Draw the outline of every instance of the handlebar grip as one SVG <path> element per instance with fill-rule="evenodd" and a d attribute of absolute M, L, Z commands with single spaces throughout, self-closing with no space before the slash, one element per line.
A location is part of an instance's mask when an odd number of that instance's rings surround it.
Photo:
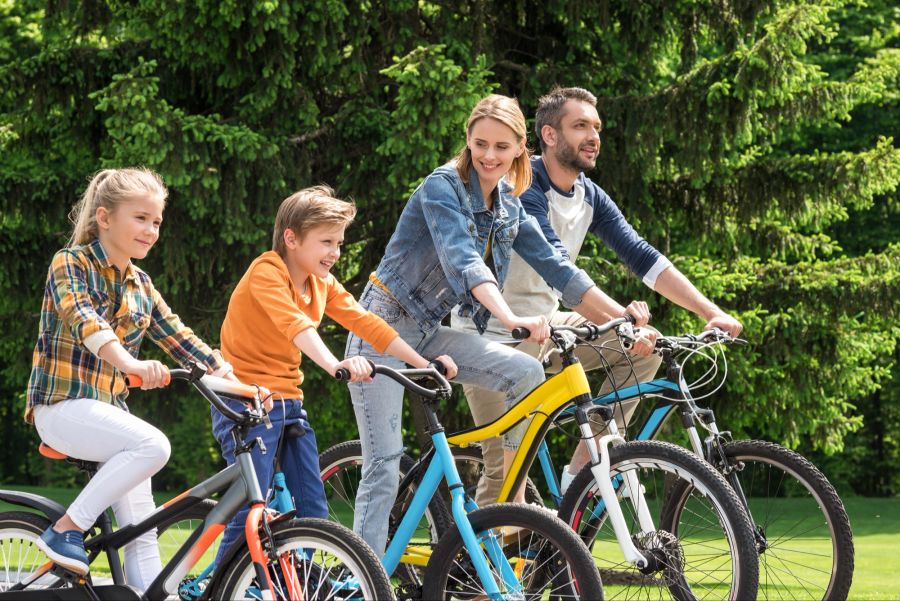
<path fill-rule="evenodd" d="M 519 340 L 524 340 L 528 338 L 531 334 L 530 330 L 526 328 L 522 327 L 515 327 L 511 332 L 512 338 Z"/>
<path fill-rule="evenodd" d="M 443 376 L 447 376 L 447 369 L 445 365 L 438 359 L 434 359 L 428 364 L 434 367 L 438 373 L 439 373 Z"/>
<path fill-rule="evenodd" d="M 336 371 L 334 376 L 336 380 L 343 381 L 349 381 L 350 377 L 350 371 L 345 368 L 338 368 Z"/>
<path fill-rule="evenodd" d="M 636 324 L 636 320 L 634 316 L 628 313 L 624 314 L 622 317 L 632 324 Z"/>
<path fill-rule="evenodd" d="M 140 387 L 142 386 L 143 382 L 141 377 L 137 375 L 132 374 L 128 374 L 125 376 L 126 380 L 126 385 L 131 388 Z M 167 369 L 164 384 L 167 387 L 171 382 L 171 375 Z"/>

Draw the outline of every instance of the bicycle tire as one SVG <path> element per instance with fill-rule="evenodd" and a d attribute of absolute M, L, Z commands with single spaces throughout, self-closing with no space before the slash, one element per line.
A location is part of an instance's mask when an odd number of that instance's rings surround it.
<path fill-rule="evenodd" d="M 7 565 L 0 566 L 0 592 L 30 576 L 34 570 L 50 560 L 34 543 L 50 524 L 50 520 L 33 512 L 14 512 L 0 513 L 0 560 L 8 564 L 14 558 L 18 563 L 16 570 L 16 583 L 8 578 L 11 566 Z M 160 524 L 157 528 L 157 535 L 160 546 L 161 559 L 164 566 L 170 560 L 181 544 L 215 506 L 215 502 L 205 500 Z M 28 588 L 57 588 L 63 586 L 65 582 L 49 574 Z M 167 539 L 171 541 L 171 545 L 167 543 Z"/>
<path fill-rule="evenodd" d="M 599 490 L 589 465 L 578 473 L 564 496 L 559 512 L 560 518 L 574 529 L 592 551 L 608 593 L 618 599 L 679 599 L 710 598 L 751 599 L 756 597 L 758 585 L 758 562 L 751 524 L 734 491 L 713 467 L 677 445 L 653 441 L 639 441 L 609 448 L 611 478 L 636 469 L 650 513 L 658 523 L 655 532 L 642 534 L 633 503 L 624 497 L 624 487 L 618 486 L 620 503 L 635 544 L 651 561 L 651 565 L 642 570 L 624 560 L 599 494 Z M 674 525 L 662 515 L 668 505 L 668 492 L 681 481 L 691 482 L 695 487 L 685 499 L 685 510 Z"/>
<path fill-rule="evenodd" d="M 494 533 L 501 539 L 504 555 L 515 568 L 526 599 L 603 599 L 603 586 L 589 552 L 571 529 L 546 509 L 522 504 L 505 503 L 491 505 L 468 514 L 472 527 L 481 541 L 487 533 Z M 486 598 L 458 529 L 453 527 L 435 548 L 426 568 L 423 599 Z M 491 570 L 502 593 L 511 594 L 505 588 L 496 567 L 492 565 Z"/>
<path fill-rule="evenodd" d="M 466 493 L 470 498 L 475 499 L 478 481 L 483 471 L 484 462 L 481 445 L 473 444 L 465 447 L 451 447 L 452 454 L 465 489 Z M 544 502 L 538 488 L 529 476 L 526 480 L 525 489 L 525 503 L 543 506 Z"/>
<path fill-rule="evenodd" d="M 854 552 L 852 532 L 848 515 L 836 491 L 824 475 L 809 461 L 797 453 L 775 443 L 756 440 L 738 440 L 721 445 L 726 458 L 713 462 L 716 468 L 728 474 L 725 479 L 734 484 L 735 477 L 743 493 L 749 499 L 750 515 L 755 521 L 754 527 L 761 537 L 758 541 L 760 569 L 760 599 L 802 598 L 839 600 L 848 598 L 854 567 Z M 684 490 L 678 490 L 673 498 L 677 500 Z M 679 507 L 673 504 L 672 511 L 680 511 Z"/>
<path fill-rule="evenodd" d="M 351 528 L 355 507 L 356 492 L 362 476 L 362 448 L 358 439 L 337 444 L 320 453 L 320 471 L 329 507 L 329 519 Z M 433 547 L 451 526 L 452 518 L 447 507 L 436 494 L 429 502 L 425 515 L 414 535 L 417 546 L 423 538 L 424 545 Z M 398 492 L 398 496 L 390 512 L 388 542 L 391 540 L 415 493 L 414 485 Z M 422 574 L 417 565 L 400 563 L 392 576 L 399 577 L 402 587 L 417 589 L 422 585 Z M 417 463 L 404 453 L 400 461 L 400 476 L 401 482 Z"/>
<path fill-rule="evenodd" d="M 42 515 L 23 511 L 0 512 L 0 559 L 3 563 L 0 567 L 0 594 L 29 577 L 39 568 L 50 559 L 34 543 L 52 522 Z M 60 588 L 65 582 L 54 576 L 47 574 L 36 581 L 29 589 Z"/>
<path fill-rule="evenodd" d="M 325 599 L 376 599 L 394 599 L 393 590 L 378 558 L 367 544 L 350 530 L 336 523 L 316 518 L 302 518 L 275 524 L 271 527 L 275 553 L 280 556 L 290 552 L 300 581 L 299 585 L 308 600 Z M 216 582 L 210 599 L 258 599 L 259 589 L 255 582 L 256 575 L 248 549 L 244 548 L 228 564 Z M 267 566 L 276 585 L 276 593 L 284 592 L 280 586 L 279 566 Z"/>

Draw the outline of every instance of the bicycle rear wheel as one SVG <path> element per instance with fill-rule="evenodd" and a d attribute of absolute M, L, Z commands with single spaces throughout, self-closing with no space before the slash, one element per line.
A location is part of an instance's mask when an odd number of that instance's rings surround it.
<path fill-rule="evenodd" d="M 854 571 L 854 553 L 853 538 L 848 515 L 838 495 L 827 479 L 814 465 L 797 453 L 774 443 L 755 440 L 738 440 L 723 445 L 724 459 L 719 459 L 716 466 L 733 486 L 737 486 L 748 501 L 750 517 L 754 519 L 759 553 L 761 599 L 805 598 L 810 599 L 847 599 Z M 674 492 L 673 498 L 679 499 L 689 492 L 684 487 Z M 676 503 L 672 511 L 681 511 L 681 507 Z"/>
<path fill-rule="evenodd" d="M 538 507 L 519 504 L 505 503 L 492 505 L 472 512 L 468 517 L 479 540 L 481 549 L 487 551 L 495 542 L 503 557 L 500 561 L 491 561 L 489 555 L 485 555 L 493 578 L 504 598 L 529 599 L 574 599 L 603 600 L 603 586 L 590 554 L 574 532 L 549 511 Z M 438 599 L 471 600 L 487 598 L 482 582 L 478 576 L 458 529 L 452 528 L 444 537 L 435 549 L 426 568 L 423 599 Z M 503 558 L 510 564 L 522 591 L 512 590 L 501 574 Z"/>
<path fill-rule="evenodd" d="M 609 597 L 619 599 L 755 599 L 758 586 L 758 563 L 751 525 L 734 491 L 712 467 L 680 447 L 655 441 L 629 442 L 610 448 L 610 475 L 634 544 L 651 563 L 642 570 L 624 560 L 593 474 L 588 465 L 576 476 L 563 499 L 559 512 L 560 518 L 574 529 L 591 549 Z M 622 485 L 623 475 L 634 473 L 640 482 L 644 499 L 658 529 L 644 533 L 638 521 L 636 503 Z M 685 482 L 693 484 L 678 514 L 666 513 L 670 491 Z"/>
<path fill-rule="evenodd" d="M 296 583 L 307 600 L 380 599 L 394 599 L 393 591 L 379 560 L 365 542 L 348 529 L 330 521 L 313 518 L 304 518 L 276 524 L 272 527 L 274 552 L 280 560 L 290 562 L 300 581 Z M 259 599 L 264 598 L 246 545 L 222 571 L 221 577 L 217 578 L 210 599 Z M 276 590 L 276 599 L 288 599 L 288 588 L 280 563 L 270 563 L 267 568 Z"/>

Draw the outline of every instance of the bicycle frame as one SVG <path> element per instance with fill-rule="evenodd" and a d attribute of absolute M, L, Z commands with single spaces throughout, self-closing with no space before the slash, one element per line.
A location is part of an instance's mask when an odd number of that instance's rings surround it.
<path fill-rule="evenodd" d="M 106 511 L 98 520 L 102 533 L 85 541 L 85 549 L 91 560 L 104 551 L 109 558 L 114 584 L 124 584 L 125 580 L 118 553 L 121 548 L 144 533 L 179 515 L 184 511 L 217 493 L 224 493 L 201 525 L 189 537 L 146 590 L 144 597 L 151 601 L 162 601 L 178 592 L 179 583 L 223 531 L 230 521 L 244 505 L 249 504 L 251 508 L 245 524 L 246 540 L 259 584 L 267 583 L 266 590 L 262 591 L 264 598 L 273 594 L 273 585 L 266 568 L 267 556 L 259 536 L 259 526 L 270 519 L 265 511 L 265 498 L 260 489 L 249 451 L 252 445 L 243 442 L 243 426 L 237 424 L 232 431 L 236 444 L 235 463 L 163 504 L 141 521 L 113 531 Z M 240 420 L 241 416 L 230 411 L 200 379 L 206 368 L 199 367 L 192 370 L 172 370 L 172 374 L 191 381 L 205 397 L 224 413 Z M 8 592 L 23 590 L 53 568 L 53 562 L 47 562 L 27 580 L 12 588 Z M 289 585 L 296 579 L 288 579 Z"/>
<path fill-rule="evenodd" d="M 610 434 L 595 442 L 587 418 L 586 408 L 593 403 L 585 371 L 576 358 L 560 372 L 549 378 L 498 419 L 486 425 L 454 434 L 447 439 L 450 444 L 462 447 L 501 435 L 523 420 L 529 420 L 526 432 L 503 484 L 497 502 L 506 502 L 522 484 L 549 430 L 564 411 L 574 409 L 584 438 L 595 443 L 588 445 L 592 469 L 617 539 L 626 559 L 639 567 L 647 565 L 647 560 L 634 545 L 616 494 L 620 482 L 613 483 L 609 476 L 608 444 L 621 444 L 625 442 L 611 421 Z M 630 498 L 637 514 L 642 531 L 649 533 L 656 530 L 636 475 L 629 473 L 624 483 L 632 493 Z"/>
<path fill-rule="evenodd" d="M 382 564 L 388 574 L 392 574 L 399 564 L 405 560 L 414 563 L 422 563 L 421 558 L 412 557 L 407 552 L 407 546 L 410 542 L 418 524 L 426 512 L 428 504 L 443 480 L 447 483 L 451 496 L 451 512 L 475 568 L 489 597 L 493 599 L 501 599 L 501 594 L 491 574 L 491 570 L 481 551 L 481 544 L 485 545 L 492 562 L 499 570 L 510 591 L 521 592 L 521 586 L 512 567 L 503 555 L 500 544 L 493 534 L 480 541 L 468 519 L 467 513 L 478 508 L 472 500 L 465 497 L 464 488 L 459 475 L 445 434 L 441 431 L 433 432 L 431 437 L 433 446 L 419 462 L 427 462 L 428 466 L 412 500 L 399 525 L 385 553 Z"/>

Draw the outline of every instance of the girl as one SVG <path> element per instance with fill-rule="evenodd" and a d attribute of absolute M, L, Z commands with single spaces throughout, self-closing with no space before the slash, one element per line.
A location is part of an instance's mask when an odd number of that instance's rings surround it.
<path fill-rule="evenodd" d="M 529 187 L 533 175 L 525 145 L 526 121 L 515 99 L 493 94 L 479 102 L 471 114 L 466 129 L 466 143 L 453 162 L 432 172 L 412 195 L 402 213 L 382 261 L 363 292 L 359 304 L 383 318 L 422 356 L 451 355 L 459 368 L 456 381 L 502 392 L 510 407 L 544 380 L 541 362 L 521 352 L 479 336 L 440 325 L 455 305 L 461 304 L 460 315 L 472 318 L 481 333 L 491 313 L 508 328 L 523 327 L 530 329 L 532 342 L 543 342 L 550 334 L 545 316 L 521 317 L 511 311 L 500 294 L 513 249 L 561 294 L 563 302 L 593 320 L 602 322 L 618 312 L 619 305 L 596 288 L 589 277 L 567 260 L 546 241 L 536 222 L 523 211 L 517 195 Z M 356 500 L 354 529 L 380 554 L 385 550 L 389 510 L 396 496 L 402 444 L 400 422 L 403 388 L 388 378 L 375 378 L 371 383 L 359 382 L 349 385 L 362 442 L 364 469 Z M 346 357 L 362 355 L 378 363 L 401 367 L 398 361 L 378 352 L 356 335 L 348 337 Z M 510 462 L 521 433 L 504 438 Z"/>
<path fill-rule="evenodd" d="M 98 462 L 102 465 L 62 517 L 42 534 L 38 546 L 56 563 L 78 574 L 89 572 L 82 534 L 109 505 L 113 507 L 118 524 L 135 523 L 155 509 L 149 478 L 164 466 L 170 454 L 170 445 L 163 432 L 129 413 L 124 401 L 128 393 L 124 374 L 140 375 L 144 390 L 164 386 L 168 370 L 158 361 L 137 359 L 145 334 L 180 364 L 203 362 L 211 372 L 234 379 L 228 364 L 188 329 L 170 309 L 154 287 L 148 275 L 131 263 L 132 259 L 144 259 L 158 238 L 167 191 L 158 175 L 146 169 L 108 169 L 96 174 L 72 213 L 75 228 L 66 248 L 56 253 L 49 268 L 27 396 L 26 420 L 34 423 L 43 442 L 72 457 Z M 161 570 L 155 529 L 124 547 L 126 576 L 129 584 L 144 591 Z"/>

